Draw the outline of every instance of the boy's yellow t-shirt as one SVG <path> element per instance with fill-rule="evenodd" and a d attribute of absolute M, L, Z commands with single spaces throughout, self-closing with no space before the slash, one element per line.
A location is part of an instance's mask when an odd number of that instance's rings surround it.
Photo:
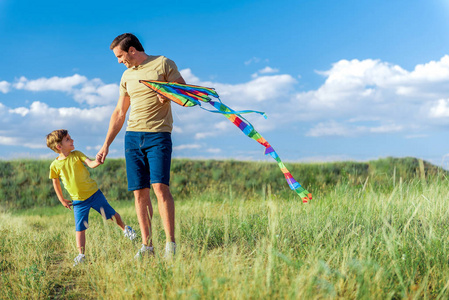
<path fill-rule="evenodd" d="M 98 189 L 97 183 L 90 176 L 90 174 L 86 167 L 83 163 L 87 158 L 81 151 L 72 151 L 67 158 L 62 160 L 56 159 L 51 163 L 49 178 L 54 179 L 61 178 L 64 186 L 70 195 L 71 199 L 81 201 L 87 199 L 95 193 Z"/>

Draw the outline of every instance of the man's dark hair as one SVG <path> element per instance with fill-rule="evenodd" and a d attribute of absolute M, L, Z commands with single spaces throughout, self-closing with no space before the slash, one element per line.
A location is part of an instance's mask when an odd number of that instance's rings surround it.
<path fill-rule="evenodd" d="M 115 47 L 120 46 L 120 49 L 124 51 L 128 52 L 130 47 L 133 47 L 138 51 L 144 52 L 144 49 L 140 42 L 136 36 L 130 33 L 125 33 L 116 37 L 113 41 L 110 46 L 110 48 L 112 51 Z"/>

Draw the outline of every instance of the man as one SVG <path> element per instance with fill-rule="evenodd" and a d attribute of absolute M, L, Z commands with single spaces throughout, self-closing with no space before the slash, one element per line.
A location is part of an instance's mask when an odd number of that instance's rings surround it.
<path fill-rule="evenodd" d="M 173 121 L 169 99 L 162 97 L 142 84 L 138 80 L 156 80 L 170 82 L 185 83 L 174 62 L 163 56 L 151 56 L 146 54 L 139 40 L 133 34 L 125 33 L 115 38 L 109 47 L 118 59 L 118 63 L 123 63 L 128 69 L 123 73 L 120 84 L 120 94 L 117 105 L 111 116 L 109 127 L 104 144 L 96 156 L 99 162 L 103 163 L 108 153 L 109 147 L 123 126 L 128 108 L 131 108 L 125 136 L 125 152 L 128 189 L 134 193 L 136 211 L 142 235 L 142 247 L 136 255 L 136 258 L 154 253 L 151 236 L 151 221 L 153 213 L 149 190 L 151 185 L 157 198 L 159 211 L 162 219 L 167 241 L 164 255 L 169 258 L 175 254 L 176 248 L 174 232 L 174 226 L 175 214 L 174 201 L 169 188 L 170 170 L 172 146 L 171 135 Z"/>

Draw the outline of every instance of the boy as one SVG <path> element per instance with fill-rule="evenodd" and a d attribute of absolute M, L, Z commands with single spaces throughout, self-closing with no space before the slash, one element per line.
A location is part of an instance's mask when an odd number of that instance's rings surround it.
<path fill-rule="evenodd" d="M 49 177 L 53 182 L 53 186 L 59 200 L 63 206 L 71 210 L 72 205 L 75 217 L 76 233 L 76 240 L 79 254 L 74 260 L 76 265 L 85 261 L 85 232 L 88 227 L 89 208 L 93 208 L 98 212 L 106 219 L 113 219 L 124 232 L 124 236 L 132 240 L 136 237 L 135 231 L 129 226 L 125 226 L 120 216 L 109 204 L 103 194 L 98 188 L 97 184 L 90 176 L 89 172 L 82 162 L 91 168 L 95 168 L 101 163 L 89 159 L 81 151 L 74 151 L 74 141 L 69 135 L 66 129 L 56 130 L 47 135 L 47 146 L 60 155 L 51 164 Z M 60 177 L 65 187 L 73 201 L 64 199 L 60 183 Z"/>

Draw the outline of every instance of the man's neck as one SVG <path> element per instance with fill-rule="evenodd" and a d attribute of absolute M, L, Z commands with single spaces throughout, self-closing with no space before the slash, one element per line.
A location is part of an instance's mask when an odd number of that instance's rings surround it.
<path fill-rule="evenodd" d="M 136 61 L 137 65 L 133 67 L 136 67 L 142 64 L 149 56 L 144 52 L 137 52 L 136 57 Z"/>

